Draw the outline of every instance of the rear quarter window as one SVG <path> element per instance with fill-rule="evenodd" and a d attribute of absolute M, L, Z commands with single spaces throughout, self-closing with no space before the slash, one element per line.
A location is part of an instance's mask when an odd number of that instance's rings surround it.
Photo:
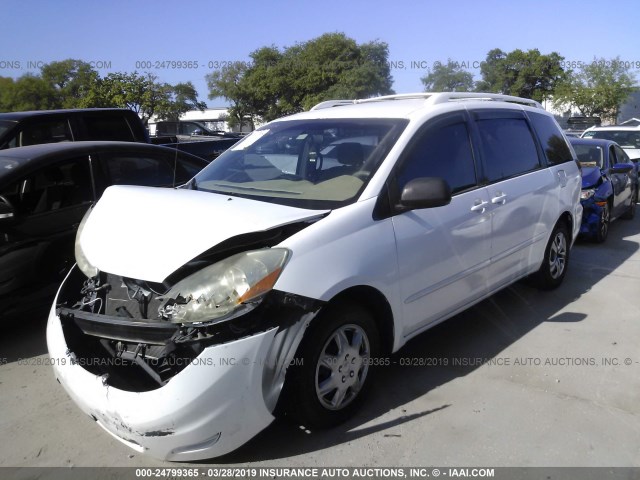
<path fill-rule="evenodd" d="M 127 120 L 124 116 L 106 115 L 84 115 L 83 119 L 87 136 L 86 140 L 126 141 L 137 141 Z"/>
<path fill-rule="evenodd" d="M 574 160 L 570 148 L 560 130 L 554 119 L 546 115 L 532 112 L 528 112 L 529 118 L 541 144 L 544 154 L 549 165 L 555 165 L 569 162 Z"/>

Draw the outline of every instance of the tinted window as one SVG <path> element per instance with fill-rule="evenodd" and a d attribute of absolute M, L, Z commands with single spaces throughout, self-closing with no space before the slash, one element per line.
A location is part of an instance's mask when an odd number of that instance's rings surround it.
<path fill-rule="evenodd" d="M 465 123 L 457 123 L 445 126 L 429 128 L 412 148 L 398 172 L 397 177 L 398 192 L 401 192 L 405 185 L 412 179 L 423 177 L 440 177 L 447 181 L 453 193 L 473 187 L 476 183 L 475 167 L 467 129 Z"/>
<path fill-rule="evenodd" d="M 537 134 L 546 157 L 547 161 L 550 165 L 554 165 L 572 161 L 573 160 L 570 149 L 558 126 L 552 117 L 542 114 L 528 112 L 528 115 Z"/>
<path fill-rule="evenodd" d="M 618 162 L 616 158 L 616 154 L 612 145 L 610 148 L 609 146 L 609 167 L 610 167 L 614 166 Z"/>
<path fill-rule="evenodd" d="M 135 141 L 132 131 L 126 119 L 122 116 L 101 115 L 99 116 L 87 115 L 83 117 L 86 129 L 87 136 L 87 140 L 127 141 Z"/>
<path fill-rule="evenodd" d="M 178 124 L 174 122 L 164 122 L 156 124 L 156 135 L 176 135 L 178 132 Z"/>
<path fill-rule="evenodd" d="M 617 161 L 623 163 L 629 163 L 630 159 L 626 153 L 620 147 L 616 146 L 614 148 L 616 153 Z"/>
<path fill-rule="evenodd" d="M 138 155 L 111 155 L 105 157 L 106 169 L 112 184 L 117 185 L 167 186 L 174 186 L 174 162 L 163 156 L 159 157 L 153 157 Z M 176 184 L 185 182 L 192 177 L 185 175 L 183 170 L 176 170 Z"/>
<path fill-rule="evenodd" d="M 67 120 L 49 120 L 41 122 L 33 122 L 24 126 L 17 134 L 16 137 L 9 142 L 10 147 L 34 145 L 40 144 L 61 142 L 62 141 L 72 141 L 73 139 L 68 122 Z"/>
<path fill-rule="evenodd" d="M 532 171 L 540 167 L 539 159 L 533 138 L 525 120 L 517 118 L 497 118 L 493 119 L 485 119 L 476 121 L 481 137 L 481 149 L 487 180 L 492 182 Z"/>
<path fill-rule="evenodd" d="M 0 192 L 0 196 L 5 197 L 20 214 L 32 214 L 43 213 L 79 205 L 93 200 L 93 196 L 88 159 L 86 156 L 65 161 L 42 169 L 14 183 Z"/>
<path fill-rule="evenodd" d="M 188 135 L 192 135 L 197 134 L 202 135 L 206 133 L 204 128 L 198 124 L 194 123 L 186 122 L 188 123 L 182 123 L 180 124 L 181 128 L 181 134 Z"/>

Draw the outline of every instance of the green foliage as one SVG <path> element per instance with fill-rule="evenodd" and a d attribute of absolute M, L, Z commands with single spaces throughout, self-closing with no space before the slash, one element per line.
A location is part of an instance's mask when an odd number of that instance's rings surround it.
<path fill-rule="evenodd" d="M 266 121 L 308 109 L 321 101 L 338 98 L 363 98 L 392 93 L 391 87 L 392 81 L 388 61 L 388 47 L 386 43 L 375 41 L 359 45 L 343 33 L 331 33 L 281 50 L 274 46 L 261 48 L 251 53 L 251 62 L 233 64 L 206 76 L 210 92 L 209 98 L 224 97 L 232 103 L 230 114 L 236 123 L 242 123 L 247 118 L 259 117 Z"/>
<path fill-rule="evenodd" d="M 556 90 L 553 103 L 555 108 L 561 109 L 575 106 L 583 116 L 598 116 L 615 122 L 617 118 L 619 109 L 631 92 L 635 83 L 635 79 L 623 62 L 617 57 L 612 60 L 600 58 L 582 66 L 578 72 L 571 72 L 567 80 L 558 86 Z"/>
<path fill-rule="evenodd" d="M 16 80 L 0 77 L 0 111 L 15 111 L 66 108 L 112 107 L 129 108 L 137 112 L 145 124 L 153 114 L 162 119 L 177 120 L 182 113 L 195 109 L 204 110 L 207 104 L 199 101 L 197 91 L 191 82 L 179 83 L 175 85 L 159 82 L 156 76 L 149 73 L 143 74 L 118 72 L 109 74 L 103 78 L 87 63 L 79 60 L 69 59 L 44 65 L 39 76 L 26 74 Z"/>
<path fill-rule="evenodd" d="M 434 65 L 434 69 L 427 75 L 420 79 L 425 86 L 425 91 L 440 92 L 467 92 L 472 91 L 474 86 L 473 75 L 469 72 L 464 70 L 458 65 L 449 58 L 446 64 L 438 64 Z"/>
<path fill-rule="evenodd" d="M 567 75 L 562 66 L 563 57 L 556 52 L 546 55 L 541 54 L 537 49 L 523 51 L 519 49 L 506 53 L 499 49 L 494 49 L 488 52 L 486 59 L 481 65 L 482 80 L 475 85 L 477 91 L 507 94 L 541 101 L 552 94 L 556 86 L 565 80 Z"/>
<path fill-rule="evenodd" d="M 99 79 L 99 74 L 87 63 L 80 60 L 70 59 L 56 62 L 52 62 L 42 67 L 40 77 L 55 90 L 59 108 L 81 108 L 91 106 L 95 101 L 94 97 L 95 93 L 94 88 Z"/>
<path fill-rule="evenodd" d="M 55 89 L 50 84 L 39 77 L 30 74 L 26 74 L 15 80 L 3 78 L 0 84 L 0 111 L 22 111 L 48 109 L 57 108 L 59 104 Z"/>

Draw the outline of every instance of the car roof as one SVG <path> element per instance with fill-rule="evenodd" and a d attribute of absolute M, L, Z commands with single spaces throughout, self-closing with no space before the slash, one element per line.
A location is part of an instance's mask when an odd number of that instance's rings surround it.
<path fill-rule="evenodd" d="M 86 109 L 70 109 L 48 110 L 31 111 L 9 112 L 0 113 L 0 120 L 20 120 L 31 117 L 53 115 L 63 115 L 84 113 L 99 112 L 132 112 L 131 110 L 122 108 L 90 108 Z"/>
<path fill-rule="evenodd" d="M 640 130 L 640 126 L 635 126 L 615 125 L 610 125 L 606 126 L 597 126 L 591 127 L 585 131 L 605 131 L 610 130 L 631 131 L 636 131 Z"/>
<path fill-rule="evenodd" d="M 619 145 L 615 141 L 604 139 L 583 138 L 571 137 L 567 137 L 572 145 L 593 145 L 602 147 L 607 148 L 611 145 Z"/>
<path fill-rule="evenodd" d="M 533 100 L 500 94 L 465 92 L 423 92 L 406 94 L 392 95 L 359 100 L 331 100 L 320 103 L 309 111 L 286 117 L 281 120 L 315 119 L 334 118 L 410 118 L 417 114 L 426 113 L 438 106 L 458 107 L 462 104 L 470 108 L 483 108 L 490 107 L 522 109 L 529 107 L 545 112 L 540 104 Z"/>
<path fill-rule="evenodd" d="M 23 171 L 54 163 L 64 157 L 72 155 L 87 155 L 99 153 L 114 152 L 140 153 L 141 155 L 152 151 L 173 153 L 178 157 L 186 158 L 200 164 L 204 167 L 209 163 L 201 158 L 172 148 L 137 142 L 109 141 L 80 141 L 76 142 L 64 142 L 34 145 L 0 150 L 0 164 L 4 163 L 12 166 L 0 170 L 0 179 L 21 175 Z"/>

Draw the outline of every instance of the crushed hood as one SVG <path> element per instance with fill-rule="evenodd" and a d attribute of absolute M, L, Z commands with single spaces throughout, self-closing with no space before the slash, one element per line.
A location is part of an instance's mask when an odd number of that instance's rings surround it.
<path fill-rule="evenodd" d="M 596 185 L 600 179 L 602 175 L 600 168 L 596 167 L 589 167 L 583 166 L 581 170 L 582 180 L 582 188 L 589 188 Z"/>
<path fill-rule="evenodd" d="M 191 259 L 229 238 L 242 234 L 266 230 L 287 224 L 318 218 L 328 212 L 302 209 L 235 197 L 192 190 L 126 186 L 112 186 L 106 190 L 90 214 L 79 239 L 87 259 L 100 270 L 131 278 L 155 282 L 160 282 Z"/>

